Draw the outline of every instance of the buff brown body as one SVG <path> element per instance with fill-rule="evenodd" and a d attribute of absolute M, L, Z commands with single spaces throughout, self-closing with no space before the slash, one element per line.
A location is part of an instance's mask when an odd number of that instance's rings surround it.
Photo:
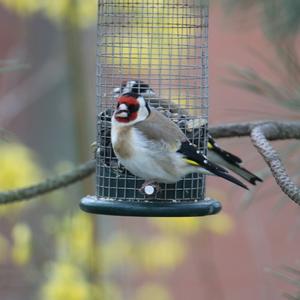
<path fill-rule="evenodd" d="M 174 183 L 178 181 L 188 174 L 197 172 L 209 175 L 215 175 L 221 177 L 246 189 L 248 188 L 241 182 L 229 174 L 227 170 L 209 161 L 195 146 L 190 143 L 185 135 L 176 124 L 156 110 L 150 107 L 143 97 L 134 93 L 127 93 L 119 97 L 116 111 L 114 113 L 112 120 L 111 138 L 114 151 L 120 162 L 126 168 L 135 175 L 142 178 L 147 181 L 152 182 Z M 133 113 L 137 114 L 132 118 Z"/>
<path fill-rule="evenodd" d="M 208 145 L 207 143 L 208 154 L 207 152 L 208 159 L 217 164 L 227 168 L 235 173 L 241 177 L 248 182 L 254 185 L 258 182 L 262 182 L 262 179 L 257 176 L 242 166 L 242 160 L 237 156 L 225 150 L 219 146 L 213 138 L 208 131 Z M 121 87 L 114 90 L 114 97 L 117 98 L 123 93 L 133 92 L 141 95 L 155 107 L 160 107 L 164 108 L 168 111 L 175 111 L 181 115 L 188 116 L 187 112 L 179 106 L 170 101 L 160 98 L 156 95 L 153 89 L 146 83 L 142 81 L 136 80 L 131 80 L 122 82 Z"/>

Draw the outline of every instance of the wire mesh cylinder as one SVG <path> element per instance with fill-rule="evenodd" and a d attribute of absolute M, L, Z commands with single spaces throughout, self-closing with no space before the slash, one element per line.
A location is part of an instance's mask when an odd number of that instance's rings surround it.
<path fill-rule="evenodd" d="M 206 152 L 206 138 L 208 99 L 208 7 L 197 0 L 99 0 L 99 7 L 97 45 L 97 107 L 98 113 L 97 130 L 98 134 L 97 169 L 97 197 L 126 201 L 196 201 L 204 199 L 204 179 L 202 175 L 196 174 L 191 174 L 175 184 L 160 184 L 160 190 L 156 195 L 149 198 L 139 191 L 143 181 L 118 166 L 117 160 L 111 147 L 110 136 L 111 117 L 115 101 L 114 96 L 114 91 L 121 90 L 128 81 L 133 80 L 139 83 L 138 88 L 142 88 L 143 84 L 147 84 L 156 92 L 147 99 L 150 103 L 177 123 L 193 143 L 197 145 L 202 152 Z"/>
<path fill-rule="evenodd" d="M 217 213 L 221 208 L 221 204 L 214 200 L 204 199 L 205 187 L 205 177 L 198 174 L 191 174 L 175 184 L 160 184 L 160 190 L 151 196 L 146 196 L 140 189 L 144 180 L 135 177 L 119 165 L 111 144 L 111 119 L 116 99 L 121 93 L 131 91 L 143 95 L 150 105 L 174 121 L 200 151 L 206 154 L 207 136 L 208 89 L 208 7 L 204 0 L 98 0 L 97 54 L 97 73 L 96 77 L 97 93 L 97 126 L 96 177 L 97 189 L 95 197 L 88 196 L 82 199 L 81 208 L 87 212 L 103 214 L 134 216 L 200 216 Z"/>
<path fill-rule="evenodd" d="M 174 121 L 200 151 L 206 154 L 207 136 L 208 82 L 208 7 L 203 0 L 99 0 L 97 40 L 97 72 L 96 76 L 97 94 L 97 131 L 96 172 L 97 186 L 96 197 L 87 196 L 81 200 L 81 208 L 87 212 L 103 214 L 134 216 L 200 216 L 217 213 L 221 208 L 221 204 L 214 200 L 204 199 L 205 187 L 205 179 L 203 175 L 191 174 L 174 184 L 161 184 L 158 192 L 149 197 L 140 190 L 143 180 L 134 176 L 120 166 L 112 148 L 110 135 L 111 127 L 111 120 L 117 96 L 124 92 L 131 91 L 143 95 L 153 107 Z"/>

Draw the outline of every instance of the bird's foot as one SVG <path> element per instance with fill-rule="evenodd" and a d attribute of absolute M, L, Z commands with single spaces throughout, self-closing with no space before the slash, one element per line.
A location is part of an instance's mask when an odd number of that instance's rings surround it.
<path fill-rule="evenodd" d="M 96 155 L 100 153 L 100 149 L 97 145 L 97 143 L 95 140 L 90 146 L 94 155 L 94 159 L 95 158 L 98 156 Z"/>
<path fill-rule="evenodd" d="M 160 190 L 160 185 L 153 181 L 145 181 L 139 190 L 139 191 L 143 193 L 147 196 L 151 196 L 159 192 Z"/>

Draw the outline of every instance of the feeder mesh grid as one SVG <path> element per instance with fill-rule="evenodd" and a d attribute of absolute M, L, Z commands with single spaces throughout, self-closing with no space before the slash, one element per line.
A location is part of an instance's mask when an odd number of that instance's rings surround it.
<path fill-rule="evenodd" d="M 202 174 L 191 174 L 175 184 L 161 184 L 160 192 L 152 199 L 148 198 L 138 190 L 144 182 L 118 166 L 117 160 L 112 149 L 110 139 L 110 121 L 115 101 L 113 91 L 128 80 L 138 80 L 148 84 L 154 90 L 156 95 L 149 100 L 157 109 L 161 110 L 176 122 L 193 143 L 197 145 L 202 152 L 206 153 L 208 100 L 208 7 L 195 0 L 99 0 L 97 38 L 97 71 L 96 75 L 97 117 L 97 166 L 96 170 L 97 178 L 97 197 L 115 200 L 141 201 L 150 200 L 177 201 L 196 201 L 204 199 L 205 180 Z"/>

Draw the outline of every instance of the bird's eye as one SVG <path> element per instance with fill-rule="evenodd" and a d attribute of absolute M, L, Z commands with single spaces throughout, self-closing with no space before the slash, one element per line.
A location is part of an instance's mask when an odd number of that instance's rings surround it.
<path fill-rule="evenodd" d="M 137 112 L 139 109 L 139 104 L 135 104 L 137 105 L 130 105 L 129 104 L 128 109 L 130 113 Z"/>

